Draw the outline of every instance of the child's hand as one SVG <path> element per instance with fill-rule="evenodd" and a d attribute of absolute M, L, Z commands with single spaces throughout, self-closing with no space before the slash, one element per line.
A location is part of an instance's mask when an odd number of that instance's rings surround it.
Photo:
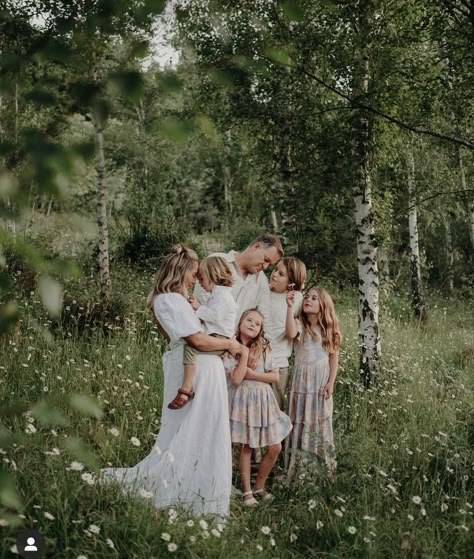
<path fill-rule="evenodd" d="M 296 292 L 294 291 L 288 291 L 286 296 L 286 300 L 288 307 L 292 308 L 294 305 L 295 300 L 295 296 Z"/>
<path fill-rule="evenodd" d="M 197 299 L 193 296 L 192 295 L 188 297 L 188 301 L 191 305 L 192 307 L 195 311 L 199 309 L 201 305 Z"/>
<path fill-rule="evenodd" d="M 257 365 L 257 361 L 256 356 L 254 351 L 250 351 L 249 353 L 248 362 L 248 368 L 249 368 L 253 370 L 255 369 Z"/>
<path fill-rule="evenodd" d="M 322 394 L 324 398 L 324 399 L 328 399 L 332 397 L 334 390 L 334 385 L 331 383 L 327 383 L 323 389 Z"/>

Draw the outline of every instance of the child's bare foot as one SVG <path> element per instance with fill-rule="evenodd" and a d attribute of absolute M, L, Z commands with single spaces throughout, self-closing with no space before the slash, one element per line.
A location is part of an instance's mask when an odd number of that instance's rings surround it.
<path fill-rule="evenodd" d="M 186 390 L 183 388 L 179 388 L 175 397 L 168 405 L 168 408 L 173 410 L 180 409 L 189 402 L 188 401 L 194 397 L 194 392 L 191 390 Z"/>

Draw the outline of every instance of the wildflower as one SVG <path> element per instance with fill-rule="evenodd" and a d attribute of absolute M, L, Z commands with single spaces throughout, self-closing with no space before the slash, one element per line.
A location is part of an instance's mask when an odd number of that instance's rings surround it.
<path fill-rule="evenodd" d="M 31 423 L 29 423 L 26 428 L 25 431 L 27 434 L 33 434 L 37 432 L 37 430 L 33 424 Z"/>
<path fill-rule="evenodd" d="M 10 551 L 14 554 L 19 554 L 16 544 L 14 544 L 14 545 L 10 547 Z"/>
<path fill-rule="evenodd" d="M 375 517 L 371 517 L 371 516 L 366 515 L 362 518 L 365 520 L 370 521 L 375 521 L 376 519 Z"/>
<path fill-rule="evenodd" d="M 258 549 L 256 550 L 263 551 L 263 547 L 259 544 L 257 544 L 256 548 Z"/>
<path fill-rule="evenodd" d="M 412 499 L 413 503 L 417 504 L 418 506 L 421 502 L 421 498 L 418 496 L 413 496 Z"/>
<path fill-rule="evenodd" d="M 203 519 L 202 518 L 199 522 L 199 524 L 202 530 L 208 530 L 208 523 Z"/>
<path fill-rule="evenodd" d="M 407 516 L 409 520 L 413 521 L 414 519 L 414 517 L 410 514 L 407 515 Z"/>
<path fill-rule="evenodd" d="M 469 529 L 466 525 L 462 524 L 461 526 L 460 524 L 460 528 L 467 532 L 469 531 Z"/>
<path fill-rule="evenodd" d="M 448 506 L 447 504 L 443 503 L 441 505 L 441 511 L 443 512 L 447 511 L 449 507 Z"/>
<path fill-rule="evenodd" d="M 100 532 L 100 528 L 97 526 L 93 524 L 91 524 L 88 529 L 88 530 L 90 533 L 98 535 Z"/>
<path fill-rule="evenodd" d="M 174 552 L 176 551 L 178 547 L 177 544 L 173 543 L 169 543 L 168 546 L 168 551 L 170 552 Z"/>
<path fill-rule="evenodd" d="M 94 478 L 92 474 L 87 472 L 81 474 L 81 479 L 90 485 L 94 485 Z"/>
<path fill-rule="evenodd" d="M 169 533 L 163 532 L 161 535 L 161 539 L 167 542 L 170 542 L 171 538 L 171 535 Z"/>
<path fill-rule="evenodd" d="M 0 527 L 5 527 L 9 526 L 9 524 L 7 520 L 2 518 L 0 518 Z"/>
<path fill-rule="evenodd" d="M 316 506 L 316 501 L 314 499 L 310 499 L 308 502 L 308 509 L 309 511 L 313 510 Z"/>
<path fill-rule="evenodd" d="M 84 469 L 84 465 L 82 463 L 75 461 L 74 461 L 70 463 L 69 470 L 74 471 L 81 471 Z"/>
<path fill-rule="evenodd" d="M 266 526 L 262 526 L 261 529 L 260 529 L 263 534 L 268 535 L 269 535 L 271 531 L 270 527 Z"/>
<path fill-rule="evenodd" d="M 291 533 L 290 536 L 290 542 L 294 543 L 297 539 L 297 535 L 295 533 Z"/>
<path fill-rule="evenodd" d="M 215 528 L 214 528 L 211 530 L 211 534 L 218 538 L 222 537 L 221 536 L 220 532 Z"/>
<path fill-rule="evenodd" d="M 318 520 L 316 523 L 316 529 L 319 530 L 323 528 L 324 527 L 324 523 L 323 522 Z"/>
<path fill-rule="evenodd" d="M 192 535 L 189 538 L 190 543 L 195 543 L 196 541 L 196 537 Z"/>
<path fill-rule="evenodd" d="M 194 525 L 194 521 L 193 520 L 189 520 L 186 522 L 186 526 L 191 527 L 195 526 Z"/>
<path fill-rule="evenodd" d="M 120 433 L 120 432 L 116 427 L 112 427 L 111 429 L 110 427 L 108 431 L 115 437 L 118 437 Z"/>
<path fill-rule="evenodd" d="M 335 509 L 334 512 L 336 515 L 337 516 L 341 518 L 342 516 L 343 518 L 343 514 L 341 510 L 337 509 Z"/>
<path fill-rule="evenodd" d="M 109 547 L 114 550 L 115 550 L 115 546 L 113 541 L 109 538 L 108 539 L 107 537 L 106 542 L 108 546 Z"/>
<path fill-rule="evenodd" d="M 426 516 L 426 510 L 423 506 L 420 510 L 420 512 L 422 516 Z"/>
<path fill-rule="evenodd" d="M 201 534 L 204 539 L 207 539 L 209 536 L 209 532 L 207 530 L 203 530 L 203 532 Z"/>
<path fill-rule="evenodd" d="M 225 525 L 221 523 L 217 523 L 217 530 L 218 528 L 219 532 L 223 532 L 225 527 Z"/>
<path fill-rule="evenodd" d="M 356 528 L 353 526 L 349 526 L 347 529 L 348 532 L 353 535 L 357 532 Z"/>
<path fill-rule="evenodd" d="M 48 512 L 44 512 L 44 517 L 49 520 L 53 520 L 56 518 L 53 515 Z"/>
<path fill-rule="evenodd" d="M 271 546 L 275 546 L 276 544 L 276 543 L 273 537 L 271 537 L 269 541 Z"/>
<path fill-rule="evenodd" d="M 76 558 L 79 559 L 88 559 L 87 556 L 84 555 L 80 555 Z"/>
<path fill-rule="evenodd" d="M 140 440 L 136 437 L 131 437 L 131 439 L 130 440 L 133 445 L 137 447 L 141 445 Z"/>

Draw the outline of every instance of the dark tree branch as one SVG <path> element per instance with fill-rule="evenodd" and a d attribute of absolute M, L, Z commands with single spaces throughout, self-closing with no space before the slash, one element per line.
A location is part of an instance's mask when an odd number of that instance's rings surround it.
<path fill-rule="evenodd" d="M 287 63 L 276 61 L 260 53 L 253 53 L 265 60 L 274 64 L 278 64 L 289 67 L 296 70 L 314 80 L 325 88 L 348 101 L 352 108 L 356 108 L 370 112 L 406 130 L 408 130 L 417 134 L 426 135 L 467 147 L 468 148 L 474 150 L 474 142 L 469 139 L 458 138 L 450 135 L 419 127 L 406 123 L 395 117 L 385 113 L 373 107 L 364 104 L 354 99 L 349 95 L 341 91 L 335 87 L 329 84 L 304 68 Z"/>
<path fill-rule="evenodd" d="M 419 201 L 408 208 L 408 211 L 415 208 L 425 202 L 440 196 L 455 194 L 459 194 L 471 192 L 474 192 L 474 189 L 463 189 L 465 190 L 449 191 L 443 191 L 437 192 L 428 197 L 425 198 Z M 406 210 L 403 210 L 403 212 L 399 212 L 395 215 L 400 215 L 404 214 Z"/>

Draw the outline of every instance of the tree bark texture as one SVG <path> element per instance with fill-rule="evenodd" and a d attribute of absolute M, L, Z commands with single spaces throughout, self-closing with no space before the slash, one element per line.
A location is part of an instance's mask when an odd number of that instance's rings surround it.
<path fill-rule="evenodd" d="M 409 241 L 409 249 L 413 308 L 415 316 L 420 320 L 424 321 L 427 317 L 427 312 L 422 282 L 419 245 L 419 240 L 417 216 L 417 210 L 414 197 L 415 193 L 415 164 L 413 150 L 411 144 L 407 151 L 407 168 L 408 190 L 408 201 Z"/>
<path fill-rule="evenodd" d="M 468 217 L 469 232 L 471 244 L 471 252 L 473 260 L 474 258 L 474 198 L 471 193 L 468 193 L 467 207 Z M 460 191 L 466 191 L 467 189 L 466 176 L 461 147 L 459 147 L 458 150 L 459 177 L 460 179 Z"/>
<path fill-rule="evenodd" d="M 99 230 L 98 259 L 100 284 L 100 297 L 103 302 L 109 301 L 110 297 L 111 286 L 109 256 L 109 242 L 107 212 L 107 190 L 105 182 L 105 162 L 103 142 L 103 127 L 99 120 L 98 116 L 94 114 L 94 122 L 97 156 L 97 219 Z"/>
<path fill-rule="evenodd" d="M 374 219 L 372 207 L 370 171 L 370 130 L 369 113 L 354 107 L 352 117 L 353 193 L 355 212 L 359 289 L 359 333 L 360 355 L 360 373 L 365 386 L 369 386 L 377 380 L 381 350 L 379 330 L 379 277 L 377 259 L 377 247 L 374 230 Z M 362 102 L 368 94 L 369 84 L 369 47 L 368 43 L 370 14 L 372 6 L 370 0 L 363 0 L 358 4 L 357 49 L 355 59 L 352 98 L 355 102 Z"/>

